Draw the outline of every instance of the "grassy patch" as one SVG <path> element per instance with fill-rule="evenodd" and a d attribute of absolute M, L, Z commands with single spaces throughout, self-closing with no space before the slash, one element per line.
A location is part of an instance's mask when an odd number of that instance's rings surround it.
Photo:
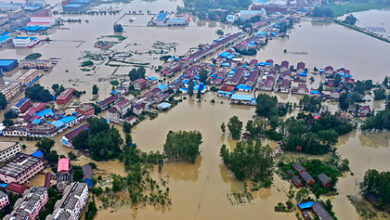
<path fill-rule="evenodd" d="M 382 4 L 376 4 L 360 2 L 349 2 L 349 3 L 342 5 L 332 5 L 328 6 L 332 9 L 333 13 L 333 16 L 336 17 L 342 16 L 349 13 L 364 11 L 372 9 L 381 9 L 390 8 L 390 5 Z"/>

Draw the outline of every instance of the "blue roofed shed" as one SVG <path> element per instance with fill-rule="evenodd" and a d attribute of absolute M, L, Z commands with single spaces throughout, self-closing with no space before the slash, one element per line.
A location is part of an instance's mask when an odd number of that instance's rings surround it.
<path fill-rule="evenodd" d="M 314 201 L 311 201 L 307 202 L 301 203 L 297 205 L 300 210 L 309 209 L 307 208 L 312 208 L 313 204 L 314 206 Z"/>
<path fill-rule="evenodd" d="M 44 154 L 39 150 L 35 151 L 35 152 L 30 155 L 37 158 L 40 158 L 44 156 Z"/>
<path fill-rule="evenodd" d="M 54 114 L 51 109 L 47 109 L 49 108 L 45 109 L 34 114 L 40 117 L 50 116 L 54 115 Z"/>
<path fill-rule="evenodd" d="M 15 59 L 0 59 L 0 69 L 3 71 L 10 71 L 17 67 L 18 65 L 18 61 Z"/>

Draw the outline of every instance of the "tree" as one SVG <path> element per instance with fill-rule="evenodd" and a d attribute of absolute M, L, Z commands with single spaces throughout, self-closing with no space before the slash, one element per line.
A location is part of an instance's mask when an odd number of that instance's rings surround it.
<path fill-rule="evenodd" d="M 273 159 L 271 155 L 271 148 L 267 146 L 262 147 L 260 142 L 256 142 L 255 145 L 242 141 L 237 143 L 236 148 L 230 153 L 224 144 L 220 150 L 220 155 L 222 159 L 224 164 L 234 175 L 238 180 L 242 181 L 249 178 L 254 178 L 254 180 L 262 182 L 265 187 L 269 187 L 272 183 L 273 167 Z"/>
<path fill-rule="evenodd" d="M 71 151 L 69 153 L 68 151 L 68 156 L 70 159 L 71 160 L 76 160 L 77 156 Z"/>
<path fill-rule="evenodd" d="M 341 109 L 341 110 L 345 111 L 348 110 L 349 106 L 348 94 L 344 93 L 342 93 L 339 98 L 339 105 Z"/>
<path fill-rule="evenodd" d="M 2 121 L 3 125 L 9 127 L 7 126 L 12 126 L 14 124 L 13 120 L 9 119 L 5 119 Z"/>
<path fill-rule="evenodd" d="M 53 95 L 46 89 L 40 85 L 38 84 L 34 84 L 33 86 L 29 87 L 25 90 L 25 96 L 33 101 L 42 102 L 47 102 L 53 100 Z"/>
<path fill-rule="evenodd" d="M 169 160 L 181 161 L 195 163 L 196 158 L 199 154 L 199 147 L 202 142 L 202 134 L 198 131 L 181 131 L 175 132 L 170 130 L 166 138 L 166 142 L 164 145 L 164 151 L 167 156 Z"/>
<path fill-rule="evenodd" d="M 92 93 L 93 95 L 97 95 L 99 90 L 98 86 L 95 84 L 94 84 L 92 88 Z"/>
<path fill-rule="evenodd" d="M 188 86 L 188 93 L 190 97 L 192 97 L 194 93 L 194 83 L 191 79 Z"/>
<path fill-rule="evenodd" d="M 114 24 L 113 28 L 114 30 L 114 32 L 118 32 L 119 33 L 123 32 L 123 28 L 121 24 Z"/>
<path fill-rule="evenodd" d="M 301 107 L 304 111 L 315 112 L 319 112 L 321 108 L 321 100 L 319 98 L 312 96 L 304 95 L 303 99 L 300 100 L 299 103 Z"/>
<path fill-rule="evenodd" d="M 45 138 L 43 138 L 36 143 L 36 145 L 43 154 L 48 154 L 53 146 L 54 146 L 54 140 L 44 137 Z"/>
<path fill-rule="evenodd" d="M 208 77 L 208 71 L 203 69 L 199 74 L 200 82 L 203 82 L 201 83 L 206 84 Z"/>
<path fill-rule="evenodd" d="M 133 68 L 129 73 L 129 75 L 130 81 L 134 82 L 136 80 L 141 78 L 144 79 L 145 77 L 146 69 L 144 67 L 141 67 L 137 68 Z"/>
<path fill-rule="evenodd" d="M 49 163 L 57 163 L 59 158 L 59 156 L 55 150 L 54 150 L 52 151 L 51 151 L 47 154 L 45 154 L 45 158 L 48 162 Z"/>
<path fill-rule="evenodd" d="M 226 123 L 222 122 L 221 127 L 222 132 L 225 133 L 226 127 L 225 128 L 225 124 Z"/>
<path fill-rule="evenodd" d="M 59 88 L 59 84 L 53 84 L 52 87 L 53 91 L 57 91 Z"/>
<path fill-rule="evenodd" d="M 371 169 L 367 171 L 366 171 L 363 182 L 361 183 L 360 188 L 364 194 L 372 193 L 373 194 L 378 197 L 379 202 L 384 204 L 386 206 L 390 204 L 390 172 L 386 171 L 382 172 L 378 172 L 377 170 Z"/>
<path fill-rule="evenodd" d="M 240 139 L 241 133 L 242 128 L 243 124 L 238 118 L 237 116 L 234 116 L 229 119 L 229 122 L 227 126 L 231 134 L 233 139 L 238 140 Z"/>
<path fill-rule="evenodd" d="M 197 99 L 199 99 L 200 101 L 201 97 L 201 92 L 200 88 L 198 88 L 197 93 Z"/>
<path fill-rule="evenodd" d="M 130 123 L 126 122 L 124 122 L 123 127 L 123 131 L 127 134 L 131 132 L 131 127 L 132 127 Z"/>
<path fill-rule="evenodd" d="M 357 18 L 353 15 L 351 14 L 349 15 L 345 18 L 344 23 L 345 23 L 349 25 L 355 25 L 357 21 Z"/>
<path fill-rule="evenodd" d="M 7 105 L 7 101 L 5 95 L 2 93 L 0 93 L 0 110 L 4 109 Z"/>
<path fill-rule="evenodd" d="M 18 114 L 15 112 L 11 110 L 8 110 L 8 111 L 4 113 L 4 118 L 7 119 L 12 119 L 17 118 Z"/>
<path fill-rule="evenodd" d="M 377 89 L 376 89 L 372 92 L 374 92 L 374 100 L 382 100 L 386 99 L 386 90 L 383 88 L 379 88 Z"/>

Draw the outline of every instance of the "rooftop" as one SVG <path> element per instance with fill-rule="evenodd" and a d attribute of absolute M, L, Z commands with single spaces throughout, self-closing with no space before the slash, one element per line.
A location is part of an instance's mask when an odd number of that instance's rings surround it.
<path fill-rule="evenodd" d="M 1 142 L 0 143 L 0 151 L 3 151 L 18 144 L 18 142 L 11 142 L 3 141 Z"/>
<path fill-rule="evenodd" d="M 64 171 L 69 171 L 69 165 L 70 159 L 68 158 L 63 158 L 58 161 L 57 173 Z"/>
<path fill-rule="evenodd" d="M 7 66 L 13 64 L 14 62 L 18 62 L 17 61 L 16 59 L 0 59 L 0 66 Z"/>
<path fill-rule="evenodd" d="M 41 159 L 28 155 L 21 153 L 15 157 L 15 158 L 5 165 L 1 167 L 0 168 L 0 173 L 4 174 L 4 175 L 13 177 L 17 178 L 20 174 L 28 170 L 37 163 L 41 161 Z"/>

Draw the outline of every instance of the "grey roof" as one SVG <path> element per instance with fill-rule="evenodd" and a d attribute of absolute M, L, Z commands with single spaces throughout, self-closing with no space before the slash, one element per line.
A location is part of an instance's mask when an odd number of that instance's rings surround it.
<path fill-rule="evenodd" d="M 5 192 L 1 191 L 0 192 L 0 198 L 7 197 L 8 196 Z"/>
<path fill-rule="evenodd" d="M 312 207 L 314 212 L 319 218 L 319 219 L 324 220 L 333 220 L 332 216 L 328 213 L 328 212 L 319 202 L 315 202 Z"/>
<path fill-rule="evenodd" d="M 293 183 L 298 184 L 296 185 L 302 184 L 302 183 L 298 176 L 293 176 L 291 180 Z"/>
<path fill-rule="evenodd" d="M 301 173 L 300 174 L 301 178 L 307 183 L 311 181 L 314 181 L 313 177 L 307 172 L 305 171 Z"/>
<path fill-rule="evenodd" d="M 20 154 L 17 156 L 11 161 L 5 165 L 1 167 L 0 168 L 0 173 L 5 174 L 3 175 L 10 176 L 16 178 L 21 174 L 26 171 L 28 170 L 37 163 L 38 163 L 43 160 L 32 156 L 24 154 Z"/>
<path fill-rule="evenodd" d="M 92 179 L 92 167 L 88 164 L 87 164 L 82 167 L 83 175 L 83 180 L 86 179 Z"/>
<path fill-rule="evenodd" d="M 291 165 L 293 169 L 300 173 L 301 172 L 305 170 L 305 169 L 299 162 L 295 162 Z"/>
<path fill-rule="evenodd" d="M 326 175 L 327 174 L 322 173 L 318 175 L 318 179 L 320 180 L 323 185 L 330 183 L 331 179 L 331 178 Z"/>

